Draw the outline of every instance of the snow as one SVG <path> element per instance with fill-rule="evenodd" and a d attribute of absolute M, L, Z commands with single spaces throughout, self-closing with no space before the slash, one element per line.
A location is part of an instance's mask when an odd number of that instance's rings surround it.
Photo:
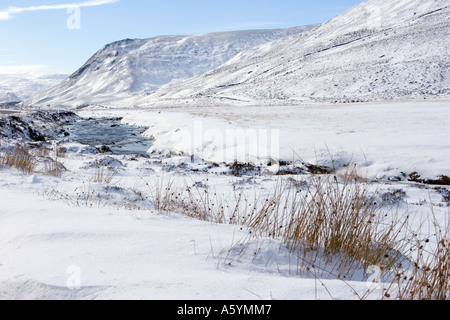
<path fill-rule="evenodd" d="M 324 165 L 341 169 L 350 163 L 356 163 L 367 178 L 390 179 L 417 172 L 424 178 L 433 179 L 443 175 L 450 176 L 450 169 L 448 161 L 450 157 L 449 130 L 450 124 L 449 101 L 429 102 L 359 103 L 344 105 L 320 105 L 277 107 L 222 107 L 218 108 L 198 107 L 190 108 L 184 107 L 167 109 L 159 108 L 149 110 L 127 111 L 84 110 L 85 115 L 110 113 L 123 116 L 123 122 L 148 128 L 145 134 L 155 140 L 149 152 L 177 155 L 194 155 L 209 161 L 219 163 L 248 162 L 265 165 L 273 160 L 296 161 Z"/>
<path fill-rule="evenodd" d="M 280 40 L 245 51 L 221 66 L 204 74 L 179 83 L 169 84 L 149 96 L 130 97 L 126 102 L 145 107 L 181 105 L 197 106 L 218 105 L 295 105 L 316 102 L 342 102 L 448 98 L 450 85 L 449 26 L 448 16 L 450 8 L 446 0 L 428 1 L 391 1 L 371 0 L 366 1 L 331 20 L 304 34 Z"/>
<path fill-rule="evenodd" d="M 0 261 L 0 299 L 111 299 L 192 300 L 241 299 L 245 300 L 262 299 L 309 299 L 313 297 L 330 299 L 325 290 L 317 287 L 315 280 L 283 276 L 274 270 L 265 270 L 264 265 L 254 265 L 250 260 L 236 268 L 226 268 L 220 264 L 220 254 L 246 235 L 239 227 L 202 222 L 173 214 L 158 214 L 147 212 L 128 211 L 111 207 L 99 208 L 70 207 L 60 201 L 50 201 L 30 191 L 36 188 L 36 178 L 25 179 L 12 172 L 1 170 L 0 175 L 0 201 L 2 208 L 0 215 L 1 244 Z M 335 293 L 334 298 L 354 298 L 353 292 L 339 281 L 325 279 L 324 284 Z M 54 182 L 47 177 L 40 177 L 46 182 L 38 184 L 37 189 Z M 367 290 L 366 282 L 356 283 L 354 289 Z M 279 263 L 287 265 L 286 257 L 281 256 Z"/>
<path fill-rule="evenodd" d="M 68 79 L 56 87 L 33 97 L 27 103 L 42 106 L 73 108 L 86 103 L 96 103 L 76 110 L 81 117 L 120 117 L 123 124 L 146 127 L 145 135 L 154 141 L 147 155 L 99 153 L 93 146 L 86 146 L 61 135 L 58 116 L 48 127 L 47 113 L 35 114 L 23 111 L 2 132 L 0 154 L 16 142 L 29 142 L 42 161 L 30 175 L 5 166 L 0 167 L 0 299 L 112 299 L 225 300 L 382 299 L 382 287 L 390 284 L 390 278 L 377 285 L 371 282 L 373 266 L 358 266 L 349 278 L 339 279 L 329 268 L 330 259 L 315 251 L 318 266 L 302 270 L 300 259 L 281 240 L 241 225 L 199 220 L 187 216 L 196 214 L 192 207 L 181 215 L 185 202 L 166 211 L 158 206 L 158 192 L 176 195 L 192 190 L 207 209 L 207 199 L 232 207 L 240 192 L 250 201 L 264 200 L 279 184 L 282 178 L 299 185 L 307 185 L 318 176 L 307 170 L 309 165 L 333 167 L 336 184 L 348 168 L 357 168 L 356 180 L 370 184 L 370 190 L 395 206 L 382 206 L 383 217 L 408 217 L 404 232 L 411 232 L 418 241 L 426 238 L 427 250 L 436 245 L 435 228 L 449 225 L 449 187 L 411 181 L 413 176 L 429 181 L 450 176 L 450 118 L 449 107 L 448 4 L 444 1 L 369 0 L 306 33 L 304 29 L 228 33 L 181 37 L 174 36 L 140 40 L 125 40 L 107 45 Z M 56 158 L 54 143 L 68 151 L 57 159 L 63 171 L 59 177 L 45 173 L 45 164 Z M 34 142 L 28 127 L 48 136 Z M 299 172 L 281 177 L 276 174 L 283 169 Z M 411 234 L 399 234 L 398 242 L 406 241 Z M 233 166 L 244 166 L 241 172 L 233 172 Z M 174 66 L 169 71 L 164 61 Z M 405 260 L 413 258 L 405 252 Z M 69 122 L 77 118 L 70 114 Z"/>
<path fill-rule="evenodd" d="M 232 177 L 220 174 L 178 170 L 166 172 L 165 166 L 188 161 L 182 158 L 156 159 L 141 158 L 134 160 L 121 156 L 104 155 L 108 158 L 114 157 L 125 165 L 111 184 L 87 182 L 92 172 L 85 166 L 103 156 L 71 154 L 60 161 L 71 170 L 59 178 L 37 173 L 30 176 L 24 176 L 15 170 L 4 168 L 0 169 L 0 246 L 0 299 L 69 299 L 236 300 L 359 299 L 372 285 L 362 278 L 344 282 L 326 274 L 319 278 L 297 275 L 292 259 L 281 242 L 267 238 L 249 239 L 247 230 L 237 225 L 224 225 L 201 221 L 171 213 L 154 210 L 150 202 L 137 203 L 140 207 L 126 209 L 125 205 L 132 202 L 132 194 L 146 181 L 153 183 L 159 179 L 170 179 L 177 185 L 198 181 L 226 196 L 234 185 L 246 188 L 251 193 L 269 189 L 279 178 L 263 175 L 249 179 Z M 418 186 L 397 184 L 380 186 L 388 191 L 396 187 L 406 191 L 408 203 L 400 206 L 415 218 L 420 226 L 429 214 L 428 201 L 434 204 L 434 214 L 441 224 L 448 220 L 448 209 L 442 205 L 440 196 L 436 191 Z M 76 197 L 75 192 L 98 190 L 105 196 L 109 191 L 110 200 L 76 205 L 62 199 L 58 194 Z M 375 290 L 368 298 L 381 299 L 381 291 Z M 114 197 L 128 201 L 119 206 L 113 204 Z M 231 267 L 226 262 L 231 258 L 234 262 Z M 192 166 L 202 167 L 201 163 Z"/>
<path fill-rule="evenodd" d="M 75 72 L 65 81 L 47 91 L 38 93 L 26 101 L 26 105 L 60 107 L 76 107 L 91 104 L 103 104 L 110 101 L 139 94 L 145 95 L 156 90 L 172 81 L 189 78 L 203 73 L 221 65 L 242 51 L 261 44 L 281 38 L 288 37 L 310 30 L 313 26 L 275 30 L 258 30 L 227 32 L 188 36 L 163 36 L 147 39 L 128 39 L 108 44 L 91 57 L 80 69 Z"/>
<path fill-rule="evenodd" d="M 183 141 L 177 141 L 178 134 L 187 134 L 200 121 L 206 130 L 214 128 L 218 132 L 240 128 L 280 129 L 280 155 L 292 156 L 292 148 L 312 163 L 329 157 L 328 149 L 338 151 L 333 155 L 336 163 L 364 160 L 360 165 L 370 174 L 377 172 L 383 176 L 374 186 L 382 194 L 402 189 L 405 193 L 396 210 L 399 215 L 411 215 L 411 230 L 422 229 L 425 238 L 432 222 L 431 215 L 442 225 L 448 223 L 448 208 L 442 194 L 447 188 L 387 180 L 401 171 L 416 170 L 423 175 L 449 174 L 448 103 L 443 102 L 407 103 L 353 104 L 341 109 L 334 105 L 298 107 L 247 108 L 206 108 L 161 110 L 111 109 L 96 107 L 84 109 L 80 116 L 123 116 L 122 121 L 146 126 L 155 139 L 153 151 L 172 151 L 171 158 L 152 152 L 150 156 L 98 154 L 81 145 L 69 140 L 59 143 L 68 153 L 58 161 L 67 169 L 60 178 L 37 172 L 29 176 L 5 167 L 0 167 L 0 299 L 77 299 L 260 300 L 361 299 L 373 285 L 367 278 L 366 270 L 356 270 L 354 278 L 344 281 L 326 273 L 315 277 L 295 270 L 297 263 L 280 240 L 263 237 L 252 238 L 243 226 L 201 221 L 174 213 L 157 210 L 152 197 L 156 191 L 152 188 L 170 182 L 181 189 L 191 186 L 202 192 L 208 190 L 231 203 L 235 197 L 235 190 L 241 190 L 251 196 L 270 192 L 279 181 L 277 166 L 263 165 L 260 173 L 244 172 L 242 176 L 229 175 L 229 166 L 222 164 L 215 166 L 197 156 L 192 159 Z M 98 164 L 106 164 L 115 173 L 111 181 L 94 182 Z M 227 153 L 212 138 L 208 151 L 211 159 Z M 381 289 L 377 288 L 366 298 L 381 299 Z M 302 174 L 296 178 L 307 182 L 311 175 Z M 358 156 L 358 147 L 365 156 Z"/>
<path fill-rule="evenodd" d="M 21 101 L 30 97 L 33 95 L 48 89 L 57 85 L 65 79 L 68 76 L 64 74 L 59 74 L 40 71 L 30 71 L 26 69 L 20 73 L 20 69 L 8 70 L 10 69 L 0 67 L 0 103 L 13 102 Z"/>

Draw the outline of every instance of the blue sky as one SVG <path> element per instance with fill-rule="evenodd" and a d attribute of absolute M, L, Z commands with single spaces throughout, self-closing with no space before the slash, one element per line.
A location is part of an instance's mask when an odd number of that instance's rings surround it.
<path fill-rule="evenodd" d="M 147 38 L 160 35 L 187 34 L 195 34 L 234 30 L 290 27 L 324 22 L 363 1 L 361 0 L 187 0 L 167 0 L 163 1 L 141 0 L 0 0 L 0 36 L 2 43 L 0 50 L 0 71 L 6 67 L 13 69 L 25 68 L 71 73 L 80 67 L 87 59 L 104 45 L 113 41 L 129 38 Z M 79 11 L 70 10 L 75 5 L 79 6 Z"/>

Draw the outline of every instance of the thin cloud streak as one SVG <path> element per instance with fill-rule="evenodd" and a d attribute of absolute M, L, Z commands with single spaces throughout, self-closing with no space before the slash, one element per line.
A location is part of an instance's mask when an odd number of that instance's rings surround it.
<path fill-rule="evenodd" d="M 24 12 L 36 11 L 55 10 L 68 9 L 72 8 L 89 7 L 105 5 L 115 3 L 120 0 L 93 0 L 91 1 L 87 1 L 76 3 L 63 4 L 51 5 L 46 5 L 25 7 L 19 8 L 21 7 L 10 7 L 1 11 L 0 12 L 0 20 L 8 20 L 12 19 L 14 15 Z"/>
<path fill-rule="evenodd" d="M 12 66 L 4 66 L 0 65 L 0 74 L 11 74 L 27 72 L 39 70 L 41 70 L 47 67 L 48 66 L 42 65 L 32 65 Z"/>

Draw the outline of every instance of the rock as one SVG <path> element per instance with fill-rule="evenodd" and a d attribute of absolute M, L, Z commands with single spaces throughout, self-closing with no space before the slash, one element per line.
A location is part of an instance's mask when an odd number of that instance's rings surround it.
<path fill-rule="evenodd" d="M 105 145 L 98 147 L 97 146 L 97 150 L 101 153 L 112 153 L 112 150 L 107 146 L 103 146 Z"/>

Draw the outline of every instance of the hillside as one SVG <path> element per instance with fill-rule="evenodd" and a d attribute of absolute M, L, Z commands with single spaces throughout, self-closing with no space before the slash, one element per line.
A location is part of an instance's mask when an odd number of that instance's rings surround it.
<path fill-rule="evenodd" d="M 184 79 L 199 75 L 221 65 L 242 51 L 261 44 L 292 35 L 296 35 L 312 28 L 311 26 L 274 30 L 238 31 L 189 36 L 163 36 L 147 39 L 128 39 L 112 43 L 105 46 L 87 61 L 84 65 L 61 84 L 47 91 L 34 96 L 25 103 L 30 105 L 51 106 L 51 107 L 66 106 L 74 107 L 87 104 L 99 104 L 138 93 L 149 93 L 174 80 Z"/>
<path fill-rule="evenodd" d="M 358 5 L 303 35 L 270 43 L 243 52 L 225 64 L 200 76 L 175 84 L 168 85 L 150 96 L 144 96 L 127 102 L 144 106 L 159 105 L 190 104 L 194 105 L 225 104 L 286 105 L 307 102 L 344 102 L 394 100 L 399 99 L 448 98 L 450 94 L 450 57 L 448 50 L 450 43 L 450 7 L 445 0 L 412 1 L 400 0 L 393 1 L 379 0 L 369 0 Z"/>
<path fill-rule="evenodd" d="M 47 74 L 39 75 L 27 73 L 15 73 L 1 74 L 0 72 L 0 103 L 15 102 L 28 98 L 35 94 L 51 88 L 62 82 L 68 75 L 63 74 Z"/>

